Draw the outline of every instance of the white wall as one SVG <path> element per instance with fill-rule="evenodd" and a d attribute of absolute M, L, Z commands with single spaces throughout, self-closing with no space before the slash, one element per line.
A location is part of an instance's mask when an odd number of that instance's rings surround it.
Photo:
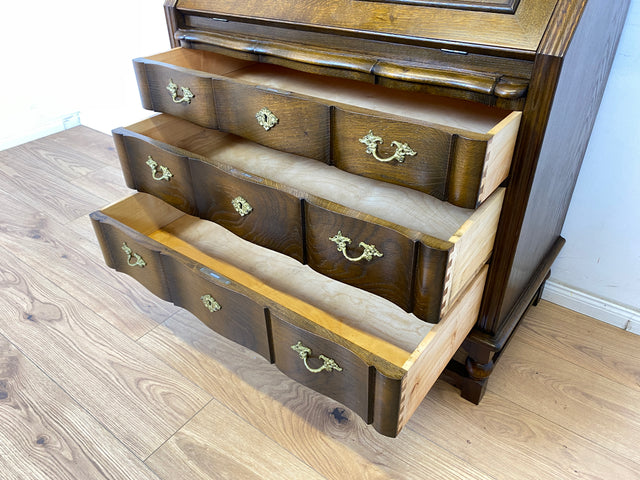
<path fill-rule="evenodd" d="M 62 4 L 43 0 L 35 0 L 27 4 L 29 11 L 14 7 L 0 30 L 0 57 L 3 63 L 3 93 L 0 105 L 0 150 L 81 123 L 104 132 L 132 123 L 151 114 L 141 108 L 131 61 L 135 57 L 159 52 L 169 47 L 162 0 L 113 0 L 109 2 L 88 2 L 84 0 L 70 0 Z M 640 108 L 638 90 L 640 83 L 640 0 L 632 0 L 630 13 L 563 232 L 567 244 L 555 264 L 545 294 L 548 299 L 626 328 L 640 330 L 640 122 L 636 119 Z M 29 18 L 28 22 L 15 21 L 22 15 Z"/>
<path fill-rule="evenodd" d="M 127 124 L 150 114 L 141 109 L 130 58 L 166 50 L 169 46 L 162 0 L 113 0 L 106 2 L 71 0 L 62 3 L 42 0 L 35 0 L 22 7 L 15 6 L 3 16 L 3 25 L 0 31 L 0 53 L 3 90 L 0 106 L 0 150 L 81 123 L 104 131 Z"/>
<path fill-rule="evenodd" d="M 630 330 L 640 333 L 640 121 L 638 117 L 640 107 L 640 0 L 633 0 L 630 9 L 613 66 L 562 233 L 567 242 L 552 268 L 552 275 L 544 296 L 550 300 Z"/>

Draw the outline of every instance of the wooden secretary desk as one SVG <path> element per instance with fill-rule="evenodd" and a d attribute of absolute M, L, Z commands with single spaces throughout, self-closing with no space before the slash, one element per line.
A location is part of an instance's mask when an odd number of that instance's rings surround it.
<path fill-rule="evenodd" d="M 564 243 L 560 233 L 627 11 L 629 0 L 166 0 L 165 9 L 173 49 L 134 61 L 143 106 L 159 114 L 113 133 L 126 181 L 138 193 L 91 215 L 107 264 L 136 278 L 153 293 L 191 311 L 210 328 L 263 356 L 293 379 L 343 403 L 384 435 L 396 436 L 439 376 L 457 385 L 465 398 L 479 403 L 494 365 L 528 306 L 538 299 L 552 263 Z"/>

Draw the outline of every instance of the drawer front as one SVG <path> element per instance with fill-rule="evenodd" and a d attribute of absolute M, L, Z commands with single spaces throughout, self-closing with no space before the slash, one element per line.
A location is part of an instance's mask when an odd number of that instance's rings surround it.
<path fill-rule="evenodd" d="M 305 207 L 305 229 L 308 264 L 315 270 L 337 280 L 363 289 L 387 299 L 409 312 L 412 307 L 412 287 L 416 242 L 395 230 L 363 220 L 349 216 L 306 202 Z"/>
<path fill-rule="evenodd" d="M 199 125 L 210 128 L 217 128 L 217 121 L 215 113 L 212 81 L 209 76 L 182 68 L 170 65 L 150 63 L 134 63 L 141 97 L 145 108 L 166 113 L 183 118 Z"/>
<path fill-rule="evenodd" d="M 144 237 L 136 232 L 129 233 L 110 224 L 108 219 L 99 213 L 91 215 L 94 228 L 107 264 L 113 269 L 127 274 L 136 280 L 157 296 L 168 301 L 172 298 L 163 272 L 160 252 L 144 245 Z"/>
<path fill-rule="evenodd" d="M 228 286 L 232 283 L 229 279 L 206 267 L 197 264 L 190 267 L 172 257 L 167 257 L 164 266 L 166 275 L 169 281 L 173 303 L 190 311 L 210 328 L 225 337 L 258 353 L 268 360 L 271 360 L 268 339 L 267 327 L 264 307 L 238 292 L 231 290 Z"/>
<path fill-rule="evenodd" d="M 386 118 L 382 116 L 376 116 L 335 109 L 335 128 L 333 132 L 333 162 L 340 169 L 359 175 L 420 190 L 442 200 L 446 200 L 447 174 L 453 135 L 434 128 Z"/>
<path fill-rule="evenodd" d="M 271 315 L 271 326 L 273 338 L 275 364 L 281 371 L 294 380 L 345 405 L 369 422 L 369 377 L 370 369 L 367 364 L 349 350 L 330 341 L 298 327 L 275 315 Z"/>
<path fill-rule="evenodd" d="M 194 160 L 192 164 L 192 175 L 197 198 L 199 216 L 217 223 L 243 238 L 254 243 L 290 256 L 301 262 L 304 261 L 301 202 L 299 198 L 279 190 L 249 180 L 264 181 L 260 178 L 245 174 L 246 180 L 230 175 L 203 162 Z"/>
<path fill-rule="evenodd" d="M 214 80 L 214 88 L 220 129 L 243 137 L 269 147 L 301 155 L 329 163 L 329 142 L 330 110 L 328 106 L 310 100 L 297 97 L 287 92 L 267 91 L 255 86 L 241 84 L 225 80 Z"/>
<path fill-rule="evenodd" d="M 191 182 L 191 177 L 188 158 L 174 153 L 129 134 L 123 129 L 118 129 L 113 132 L 115 142 L 118 147 L 120 161 L 127 180 L 128 186 L 142 192 L 149 193 L 187 213 L 194 214 L 196 209 Z"/>

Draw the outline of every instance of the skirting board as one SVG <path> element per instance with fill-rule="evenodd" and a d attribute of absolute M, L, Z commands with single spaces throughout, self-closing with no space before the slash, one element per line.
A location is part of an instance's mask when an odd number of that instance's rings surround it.
<path fill-rule="evenodd" d="M 559 283 L 548 280 L 544 288 L 542 298 L 556 304 L 636 334 L 640 334 L 640 311 L 616 304 L 608 300 L 597 297 L 580 291 Z"/>

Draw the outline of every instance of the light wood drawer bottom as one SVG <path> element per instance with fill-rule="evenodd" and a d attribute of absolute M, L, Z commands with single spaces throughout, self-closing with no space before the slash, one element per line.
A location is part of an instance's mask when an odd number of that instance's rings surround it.
<path fill-rule="evenodd" d="M 400 431 L 476 322 L 486 275 L 486 267 L 482 269 L 448 312 L 437 325 L 423 322 L 390 302 L 370 293 L 332 280 L 290 258 L 243 240 L 216 224 L 190 216 L 148 194 L 138 193 L 91 215 L 107 264 L 134 277 L 155 294 L 186 308 L 219 333 L 261 354 L 293 379 L 345 404 L 384 435 L 395 436 Z"/>

